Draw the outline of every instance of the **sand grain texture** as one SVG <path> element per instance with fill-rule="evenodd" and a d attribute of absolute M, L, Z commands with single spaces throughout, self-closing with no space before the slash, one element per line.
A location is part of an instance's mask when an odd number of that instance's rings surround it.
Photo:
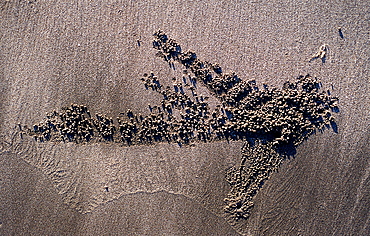
<path fill-rule="evenodd" d="M 92 3 L 84 1 L 1 1 L 0 62 L 0 120 L 1 190 L 0 235 L 40 234 L 77 235 L 107 234 L 140 235 L 237 235 L 242 232 L 248 235 L 367 235 L 369 231 L 369 175 L 370 171 L 369 152 L 369 4 L 365 1 L 330 2 L 312 1 L 286 1 L 282 3 L 278 1 L 184 1 L 108 1 Z M 338 133 L 328 131 L 311 136 L 308 141 L 299 146 L 295 157 L 285 162 L 277 173 L 273 174 L 256 197 L 255 206 L 249 219 L 231 227 L 222 215 L 223 199 L 229 190 L 224 178 L 226 169 L 239 161 L 241 143 L 210 143 L 180 148 L 173 144 L 127 147 L 114 144 L 89 144 L 85 145 L 37 143 L 25 138 L 20 142 L 11 141 L 17 123 L 34 124 L 43 119 L 46 112 L 74 103 L 85 104 L 94 112 L 103 112 L 114 118 L 120 112 L 131 109 L 136 113 L 148 114 L 147 103 L 157 104 L 161 98 L 155 93 L 147 90 L 138 82 L 143 73 L 155 71 L 161 79 L 171 79 L 177 73 L 155 57 L 151 44 L 153 32 L 161 28 L 178 41 L 184 49 L 193 49 L 202 60 L 219 63 L 225 70 L 235 71 L 242 80 L 256 79 L 258 84 L 266 83 L 281 86 L 284 81 L 309 73 L 320 78 L 325 89 L 329 89 L 339 100 L 340 111 L 337 115 Z M 319 59 L 308 62 L 322 44 L 327 44 L 329 49 L 325 63 Z M 110 186 L 109 193 L 104 191 L 105 184 Z M 342 27 L 343 39 L 338 32 L 338 27 Z"/>

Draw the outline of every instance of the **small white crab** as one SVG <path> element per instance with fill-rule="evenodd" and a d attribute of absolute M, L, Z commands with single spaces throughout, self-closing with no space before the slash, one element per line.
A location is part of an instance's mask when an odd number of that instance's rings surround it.
<path fill-rule="evenodd" d="M 320 46 L 318 52 L 312 56 L 311 61 L 318 58 L 323 59 L 325 59 L 327 51 L 329 50 L 328 45 L 324 44 Z"/>

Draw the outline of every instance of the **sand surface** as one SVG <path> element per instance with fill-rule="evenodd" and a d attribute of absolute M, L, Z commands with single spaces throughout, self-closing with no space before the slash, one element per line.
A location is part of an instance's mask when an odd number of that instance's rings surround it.
<path fill-rule="evenodd" d="M 370 195 L 369 128 L 369 4 L 365 1 L 328 2 L 314 1 L 144 1 L 101 1 L 94 3 L 87 1 L 0 1 L 0 66 L 0 170 L 0 235 L 283 235 L 369 235 L 370 212 L 368 208 Z M 224 172 L 240 161 L 241 142 L 218 142 L 179 147 L 175 144 L 158 144 L 129 147 L 116 144 L 96 143 L 81 145 L 70 143 L 37 143 L 27 137 L 21 139 L 14 135 L 18 123 L 31 125 L 44 119 L 45 113 L 75 103 L 88 105 L 92 112 L 102 112 L 114 117 L 128 109 L 144 114 L 148 113 L 148 103 L 157 104 L 161 99 L 156 93 L 146 90 L 140 82 L 141 74 L 153 71 L 163 80 L 170 80 L 178 73 L 157 58 L 151 44 L 153 31 L 161 29 L 181 44 L 184 49 L 195 50 L 200 59 L 218 63 L 227 71 L 235 71 L 242 80 L 255 79 L 258 84 L 265 83 L 281 87 L 284 82 L 309 73 L 320 78 L 324 88 L 339 98 L 340 113 L 336 114 L 338 133 L 329 130 L 312 136 L 298 148 L 295 157 L 287 161 L 272 175 L 255 198 L 255 206 L 249 219 L 230 226 L 223 214 L 223 200 L 229 191 Z M 324 64 L 320 59 L 309 62 L 322 44 L 328 45 L 328 54 Z M 105 185 L 110 185 L 110 192 L 105 191 Z M 343 38 L 338 32 L 338 26 L 342 29 Z M 211 104 L 216 105 L 217 101 L 212 99 Z"/>

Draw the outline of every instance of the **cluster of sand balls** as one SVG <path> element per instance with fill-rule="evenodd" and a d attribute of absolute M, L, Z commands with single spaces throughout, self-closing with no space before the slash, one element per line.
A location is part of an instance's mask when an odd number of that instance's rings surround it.
<path fill-rule="evenodd" d="M 219 97 L 223 97 L 225 101 L 227 96 L 230 89 L 240 82 L 239 86 L 243 85 L 247 86 L 246 90 L 250 90 L 250 87 L 248 83 L 240 83 L 241 81 L 235 73 L 223 73 L 222 69 L 217 63 L 213 64 L 206 61 L 202 61 L 198 59 L 195 53 L 191 51 L 182 52 L 181 47 L 176 41 L 167 37 L 162 31 L 159 31 L 154 34 L 155 38 L 153 42 L 153 47 L 157 49 L 157 56 L 161 57 L 170 64 L 174 62 L 171 61 L 176 61 L 184 66 L 194 75 L 196 79 L 204 84 L 211 92 L 215 93 Z M 240 88 L 240 92 L 244 91 L 243 88 Z"/>
<path fill-rule="evenodd" d="M 155 38 L 153 45 L 160 53 L 156 53 L 169 62 L 175 61 L 185 66 L 186 71 L 191 71 L 194 76 L 192 81 L 199 81 L 208 88 L 221 101 L 222 107 L 214 112 L 209 121 L 212 131 L 218 138 L 231 139 L 256 138 L 263 140 L 272 141 L 277 144 L 285 144 L 289 143 L 297 145 L 317 129 L 321 130 L 336 124 L 332 112 L 338 110 L 337 98 L 330 96 L 329 92 L 320 91 L 320 81 L 316 78 L 309 75 L 299 77 L 293 82 L 286 82 L 282 89 L 270 88 L 265 84 L 261 90 L 254 81 L 242 81 L 233 73 L 223 73 L 221 67 L 217 64 L 212 64 L 199 60 L 194 52 L 182 52 L 179 44 L 174 40 L 168 38 L 163 32 L 159 31 L 154 34 Z"/>
<path fill-rule="evenodd" d="M 227 198 L 225 200 L 226 205 L 224 209 L 232 219 L 236 220 L 248 218 L 250 214 L 250 212 L 254 205 L 253 201 L 253 197 L 257 194 L 259 189 L 263 186 L 264 182 L 269 178 L 271 172 L 276 171 L 284 159 L 284 155 L 277 150 L 273 143 L 269 142 L 264 142 L 260 140 L 256 140 L 252 146 L 249 142 L 244 143 L 242 150 L 242 160 L 239 168 L 233 167 L 227 171 L 226 178 L 231 188 Z"/>
<path fill-rule="evenodd" d="M 209 116 L 209 108 L 205 97 L 201 96 L 193 96 L 192 100 L 185 92 L 181 84 L 176 84 L 174 89 L 164 88 L 160 85 L 157 78 L 152 73 L 143 75 L 143 80 L 146 87 L 151 88 L 161 94 L 163 98 L 160 105 L 156 106 L 149 105 L 150 114 L 146 116 L 140 114 L 136 115 L 129 109 L 125 114 L 125 116 L 114 119 L 101 114 L 97 114 L 93 118 L 87 107 L 83 105 L 72 104 L 60 112 L 53 111 L 51 114 L 47 114 L 46 120 L 38 124 L 35 124 L 33 129 L 29 129 L 28 134 L 34 136 L 35 140 L 40 141 L 49 141 L 49 140 L 80 143 L 85 142 L 97 141 L 102 142 L 119 142 L 129 145 L 149 144 L 155 142 L 176 142 L 180 145 L 187 144 L 194 140 L 211 141 L 211 127 L 206 120 Z M 180 111 L 176 117 L 174 110 Z"/>
<path fill-rule="evenodd" d="M 261 90 L 254 81 L 242 81 L 233 73 L 223 73 L 221 67 L 217 64 L 213 64 L 199 60 L 194 52 L 182 52 L 178 43 L 174 40 L 168 38 L 163 32 L 159 31 L 154 34 L 155 40 L 152 46 L 158 50 L 157 54 L 170 64 L 174 61 L 180 63 L 195 76 L 194 80 L 198 81 L 208 88 L 220 101 L 222 105 L 221 109 L 214 111 L 209 121 L 213 136 L 220 139 L 246 140 L 242 149 L 242 157 L 239 167 L 230 169 L 226 176 L 231 188 L 229 195 L 225 200 L 225 210 L 232 219 L 236 220 L 248 218 L 254 205 L 252 200 L 272 172 L 278 168 L 284 159 L 292 153 L 296 147 L 317 130 L 321 130 L 332 127 L 336 132 L 336 126 L 333 112 L 339 112 L 337 98 L 331 97 L 329 92 L 320 91 L 321 84 L 318 79 L 309 75 L 299 77 L 293 82 L 286 82 L 282 89 L 270 88 L 265 84 Z"/>
<path fill-rule="evenodd" d="M 195 53 L 190 51 L 182 52 L 181 46 L 162 32 L 158 31 L 154 35 L 153 47 L 157 50 L 157 55 L 171 65 L 177 63 L 183 66 L 183 75 L 181 79 L 173 78 L 172 86 L 164 86 L 153 72 L 144 74 L 141 79 L 146 89 L 156 91 L 162 98 L 161 103 L 154 106 L 149 105 L 149 115 L 134 114 L 130 109 L 122 116 L 115 119 L 97 113 L 93 118 L 86 106 L 73 104 L 59 112 L 54 111 L 47 115 L 46 120 L 28 129 L 28 134 L 34 136 L 37 141 L 58 141 L 82 143 L 95 141 L 102 142 L 117 142 L 127 145 L 135 145 L 150 144 L 157 142 L 175 142 L 181 146 L 196 142 L 210 142 L 220 140 L 245 140 L 242 150 L 242 158 L 240 166 L 228 171 L 227 179 L 231 187 L 230 195 L 225 199 L 226 204 L 225 211 L 235 219 L 247 218 L 253 205 L 252 199 L 272 172 L 276 170 L 282 162 L 289 154 L 289 150 L 293 149 L 317 130 L 333 127 L 335 129 L 335 121 L 332 112 L 338 112 L 337 98 L 330 96 L 329 92 L 324 92 L 320 90 L 321 85 L 318 79 L 309 75 L 299 77 L 293 82 L 286 82 L 281 89 L 271 88 L 265 85 L 261 89 L 257 86 L 255 81 L 244 81 L 238 78 L 235 73 L 223 73 L 222 68 L 217 64 L 212 64 L 198 59 Z M 204 86 L 219 100 L 220 104 L 211 110 L 208 103 L 208 96 L 198 95 L 196 87 L 200 84 Z"/>
<path fill-rule="evenodd" d="M 112 141 L 116 128 L 113 123 L 113 119 L 101 114 L 95 114 L 96 118 L 92 117 L 90 112 L 87 107 L 83 105 L 71 104 L 70 107 L 63 107 L 60 112 L 54 111 L 47 113 L 45 121 L 33 125 L 33 127 L 27 130 L 29 135 L 33 136 L 35 140 L 40 142 L 53 140 L 54 141 L 74 142 L 78 143 L 91 141 L 92 139 L 97 137 L 102 140 Z"/>

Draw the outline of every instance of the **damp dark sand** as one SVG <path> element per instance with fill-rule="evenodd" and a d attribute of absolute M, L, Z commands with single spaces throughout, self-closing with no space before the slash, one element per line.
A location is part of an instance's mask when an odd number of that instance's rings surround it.
<path fill-rule="evenodd" d="M 50 4 L 28 1 L 14 3 L 10 1 L 2 3 L 1 104 L 1 133 L 8 141 L 16 123 L 33 124 L 40 121 L 50 109 L 57 109 L 70 103 L 87 104 L 93 111 L 103 111 L 111 116 L 131 108 L 135 113 L 147 113 L 147 103 L 157 103 L 161 100 L 155 93 L 145 92 L 138 80 L 145 72 L 156 71 L 161 79 L 174 77 L 173 70 L 155 58 L 151 47 L 152 33 L 159 28 L 178 40 L 184 48 L 193 49 L 201 59 L 218 63 L 226 70 L 233 70 L 244 80 L 255 78 L 258 84 L 266 83 L 280 86 L 287 80 L 309 73 L 320 78 L 324 86 L 339 98 L 341 111 L 337 116 L 338 134 L 328 131 L 311 136 L 308 141 L 299 146 L 295 157 L 283 163 L 278 172 L 273 174 L 256 196 L 255 206 L 249 219 L 231 227 L 222 216 L 223 199 L 230 189 L 224 179 L 226 169 L 239 161 L 240 143 L 197 144 L 192 148 L 166 144 L 132 148 L 105 145 L 78 146 L 71 144 L 58 145 L 40 144 L 28 153 L 21 147 L 16 154 L 2 153 L 1 177 L 2 191 L 1 231 L 5 234 L 82 234 L 107 233 L 149 235 L 236 235 L 237 231 L 253 235 L 311 235 L 344 234 L 365 235 L 369 228 L 369 213 L 367 209 L 369 193 L 368 134 L 369 114 L 366 14 L 367 5 L 305 3 L 307 6 L 292 2 L 286 5 L 259 3 L 226 3 L 206 4 L 198 2 L 187 5 L 183 3 L 123 3 L 92 5 L 85 3 L 65 4 Z M 71 209 L 54 179 L 48 174 L 51 170 L 59 172 L 77 191 L 69 201 L 77 206 Z M 319 60 L 309 61 L 323 43 L 330 47 L 325 64 Z M 116 184 L 122 194 L 117 196 L 114 187 L 107 192 L 104 187 L 112 176 L 117 177 Z M 95 199 L 92 213 L 80 214 L 78 209 L 91 209 L 83 204 L 90 199 Z M 53 169 L 52 160 L 59 160 L 68 171 Z M 36 164 L 26 160 L 26 155 L 41 157 Z M 338 33 L 338 26 L 342 26 L 343 38 Z"/>

